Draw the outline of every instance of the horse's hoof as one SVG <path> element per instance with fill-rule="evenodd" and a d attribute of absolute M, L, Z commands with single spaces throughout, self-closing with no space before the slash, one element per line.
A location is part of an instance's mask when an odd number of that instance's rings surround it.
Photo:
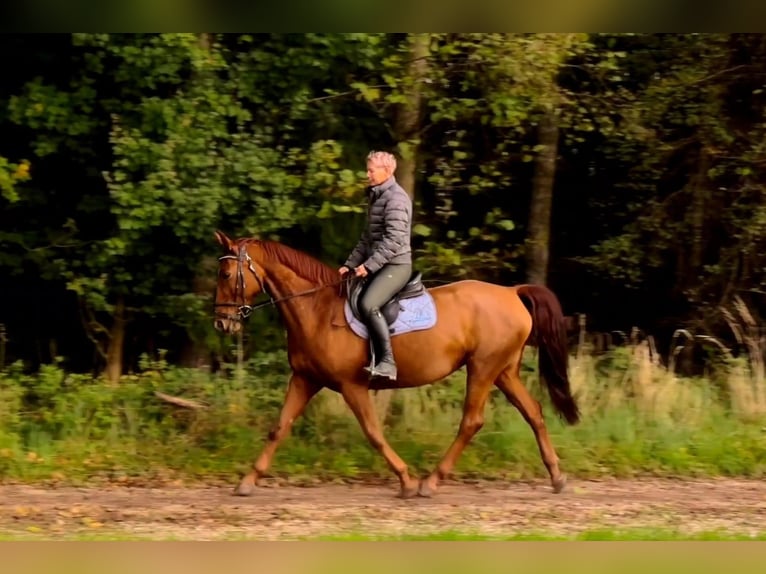
<path fill-rule="evenodd" d="M 232 494 L 235 496 L 250 496 L 254 493 L 255 489 L 255 485 L 253 481 L 247 478 L 246 478 L 241 481 L 234 490 Z"/>
<path fill-rule="evenodd" d="M 418 491 L 418 496 L 426 498 L 431 498 L 434 494 L 435 489 L 431 486 L 429 484 L 427 480 L 423 480 L 420 484 Z"/>
<path fill-rule="evenodd" d="M 567 481 L 567 477 L 564 473 L 557 479 L 552 482 L 553 493 L 556 494 L 561 493 L 564 489 L 566 485 Z"/>
<path fill-rule="evenodd" d="M 418 484 L 414 484 L 416 485 L 401 488 L 397 496 L 398 498 L 405 499 L 409 499 L 415 497 L 418 493 Z"/>

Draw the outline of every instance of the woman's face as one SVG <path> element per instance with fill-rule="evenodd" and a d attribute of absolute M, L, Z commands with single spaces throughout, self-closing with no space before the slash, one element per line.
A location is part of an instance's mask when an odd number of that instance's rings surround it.
<path fill-rule="evenodd" d="M 367 163 L 367 175 L 370 185 L 378 185 L 384 182 L 390 177 L 391 173 L 388 168 L 384 167 L 382 164 L 371 161 Z"/>

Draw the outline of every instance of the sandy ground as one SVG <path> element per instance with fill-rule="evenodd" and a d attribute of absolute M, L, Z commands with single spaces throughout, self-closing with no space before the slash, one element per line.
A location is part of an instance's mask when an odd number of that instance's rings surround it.
<path fill-rule="evenodd" d="M 250 498 L 231 496 L 231 486 L 142 488 L 116 485 L 82 488 L 0 484 L 0 533 L 46 539 L 69 537 L 85 532 L 161 539 L 208 540 L 237 538 L 279 540 L 350 534 L 390 535 L 435 533 L 447 530 L 498 535 L 533 533 L 573 534 L 592 529 L 621 530 L 631 528 L 669 529 L 688 533 L 715 530 L 752 535 L 766 530 L 766 481 L 722 479 L 688 480 L 663 479 L 583 481 L 570 478 L 566 491 L 555 496 L 546 482 L 446 482 L 434 498 L 397 499 L 395 483 L 324 484 L 304 487 L 280 485 L 277 481 L 264 482 Z"/>

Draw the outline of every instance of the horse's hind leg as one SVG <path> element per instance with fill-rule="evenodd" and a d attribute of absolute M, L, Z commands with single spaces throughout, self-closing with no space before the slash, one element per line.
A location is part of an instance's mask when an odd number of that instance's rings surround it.
<path fill-rule="evenodd" d="M 426 497 L 431 496 L 437 488 L 440 481 L 446 477 L 454 467 L 461 453 L 473 437 L 483 427 L 485 406 L 497 371 L 491 374 L 486 366 L 477 367 L 480 362 L 473 359 L 467 366 L 467 376 L 466 393 L 461 421 L 456 437 L 434 471 L 425 479 L 421 482 L 419 495 Z"/>
<path fill-rule="evenodd" d="M 532 429 L 534 433 L 542 459 L 549 473 L 554 493 L 559 493 L 564 489 L 566 482 L 566 475 L 562 474 L 559 468 L 559 460 L 551 441 L 545 424 L 541 406 L 539 402 L 533 398 L 523 384 L 519 375 L 520 361 L 515 361 L 512 365 L 500 374 L 495 383 L 505 396 L 509 402 L 515 406 Z"/>

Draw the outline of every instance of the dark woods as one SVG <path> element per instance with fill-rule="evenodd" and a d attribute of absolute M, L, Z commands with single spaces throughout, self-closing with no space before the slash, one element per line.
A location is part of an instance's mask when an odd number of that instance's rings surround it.
<path fill-rule="evenodd" d="M 373 147 L 394 151 L 402 158 L 397 175 L 415 197 L 417 264 L 428 281 L 482 278 L 505 283 L 543 281 L 559 294 L 577 344 L 577 314 L 586 314 L 591 340 L 608 333 L 619 345 L 634 328 L 651 337 L 666 362 L 680 330 L 715 338 L 736 351 L 745 334 L 760 338 L 760 316 L 766 309 L 762 255 L 766 206 L 763 197 L 766 37 L 759 34 L 631 35 L 375 34 L 323 35 L 76 34 L 72 35 L 4 35 L 0 40 L 4 76 L 0 92 L 0 358 L 5 366 L 21 359 L 30 370 L 60 358 L 68 369 L 116 376 L 138 368 L 142 357 L 164 354 L 171 363 L 211 367 L 232 356 L 236 342 L 212 330 L 212 296 L 218 251 L 212 233 L 220 227 L 232 235 L 274 237 L 336 265 L 354 243 L 363 222 L 363 158 Z M 282 346 L 283 336 L 273 309 L 252 316 L 249 329 L 259 333 L 257 345 L 244 339 L 246 353 Z M 705 339 L 696 338 L 694 355 L 707 356 Z"/>

